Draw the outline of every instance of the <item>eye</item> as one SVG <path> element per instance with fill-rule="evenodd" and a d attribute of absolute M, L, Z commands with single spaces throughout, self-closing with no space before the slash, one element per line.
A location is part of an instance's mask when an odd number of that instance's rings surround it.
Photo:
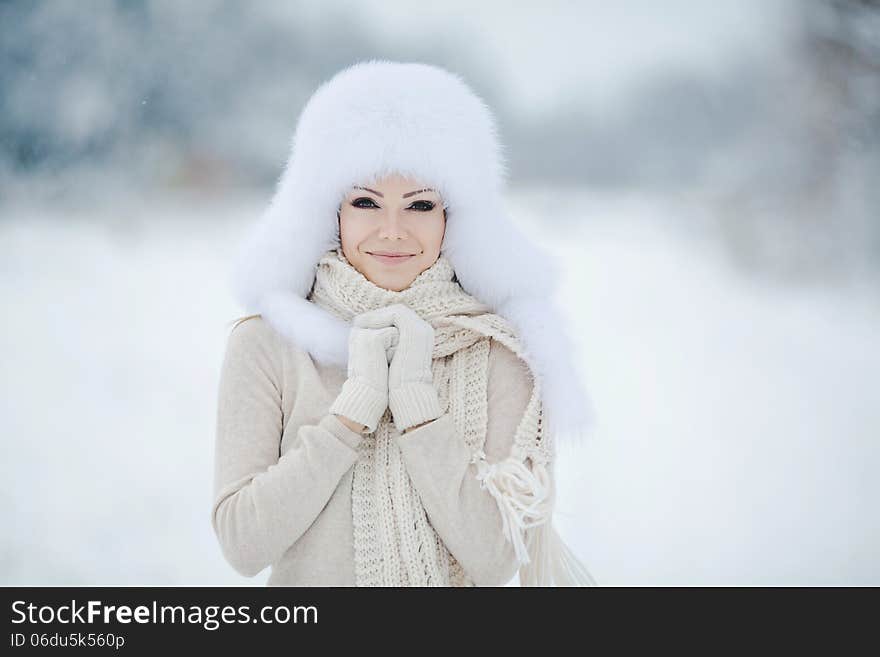
<path fill-rule="evenodd" d="M 359 197 L 351 202 L 352 206 L 360 208 L 365 208 L 378 207 L 372 199 L 368 197 Z"/>
<path fill-rule="evenodd" d="M 425 200 L 421 200 L 413 203 L 410 207 L 413 208 L 419 204 L 423 204 L 417 210 L 426 212 L 431 211 L 435 207 L 433 202 Z"/>

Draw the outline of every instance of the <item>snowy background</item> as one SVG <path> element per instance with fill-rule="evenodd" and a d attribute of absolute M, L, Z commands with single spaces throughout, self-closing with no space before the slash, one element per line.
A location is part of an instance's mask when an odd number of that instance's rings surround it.
<path fill-rule="evenodd" d="M 557 527 L 602 584 L 880 584 L 880 192 L 880 13 L 860 2 L 630 2 L 609 7 L 600 2 L 468 5 L 455 1 L 415 13 L 406 2 L 349 3 L 92 2 L 89 11 L 59 2 L 9 2 L 0 7 L 0 287 L 3 299 L 0 505 L 6 530 L 0 539 L 0 584 L 263 584 L 269 571 L 246 580 L 224 562 L 210 524 L 216 390 L 229 322 L 242 313 L 226 287 L 227 266 L 242 231 L 269 200 L 298 111 L 317 84 L 356 59 L 375 57 L 433 62 L 458 71 L 496 108 L 510 157 L 510 211 L 516 222 L 565 262 L 567 308 L 597 423 L 588 441 L 560 448 Z"/>

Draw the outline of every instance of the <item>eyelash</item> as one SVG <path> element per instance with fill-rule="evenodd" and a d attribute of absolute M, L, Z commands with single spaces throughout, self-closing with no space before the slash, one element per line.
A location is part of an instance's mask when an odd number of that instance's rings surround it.
<path fill-rule="evenodd" d="M 368 206 L 357 205 L 361 201 L 368 201 L 373 204 L 373 207 L 379 208 L 372 199 L 368 197 L 359 197 L 351 202 L 352 206 L 363 209 L 373 209 Z M 410 208 L 417 203 L 427 203 L 430 207 L 420 210 L 416 210 L 422 212 L 428 212 L 434 209 L 435 206 L 433 202 L 425 200 L 414 201 Z"/>

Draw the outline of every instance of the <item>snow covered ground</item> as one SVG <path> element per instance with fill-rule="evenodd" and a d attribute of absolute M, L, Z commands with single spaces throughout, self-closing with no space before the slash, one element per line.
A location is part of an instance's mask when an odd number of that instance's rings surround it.
<path fill-rule="evenodd" d="M 581 343 L 580 359 L 598 419 L 586 444 L 561 446 L 557 527 L 601 584 L 880 584 L 880 387 L 880 295 L 870 287 L 793 288 L 769 284 L 730 267 L 711 231 L 686 231 L 688 211 L 664 199 L 539 191 L 519 194 L 512 206 L 521 225 L 565 259 L 567 312 Z M 241 313 L 226 289 L 227 264 L 242 225 L 260 211 L 268 196 L 213 199 L 192 197 L 121 198 L 109 208 L 0 208 L 0 290 L 5 303 L 0 338 L 2 353 L 0 496 L 6 530 L 0 543 L 0 584 L 147 584 L 263 584 L 269 570 L 252 579 L 240 578 L 223 559 L 210 525 L 216 387 L 229 321 Z M 537 220 L 550 215 L 559 220 L 554 226 Z"/>

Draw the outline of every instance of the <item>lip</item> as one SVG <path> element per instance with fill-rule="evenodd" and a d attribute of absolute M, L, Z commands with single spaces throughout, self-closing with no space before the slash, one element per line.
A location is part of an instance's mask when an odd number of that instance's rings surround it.
<path fill-rule="evenodd" d="M 403 254 L 387 255 L 391 252 L 368 252 L 372 257 L 385 264 L 399 264 L 407 261 L 416 256 L 414 254 Z"/>

